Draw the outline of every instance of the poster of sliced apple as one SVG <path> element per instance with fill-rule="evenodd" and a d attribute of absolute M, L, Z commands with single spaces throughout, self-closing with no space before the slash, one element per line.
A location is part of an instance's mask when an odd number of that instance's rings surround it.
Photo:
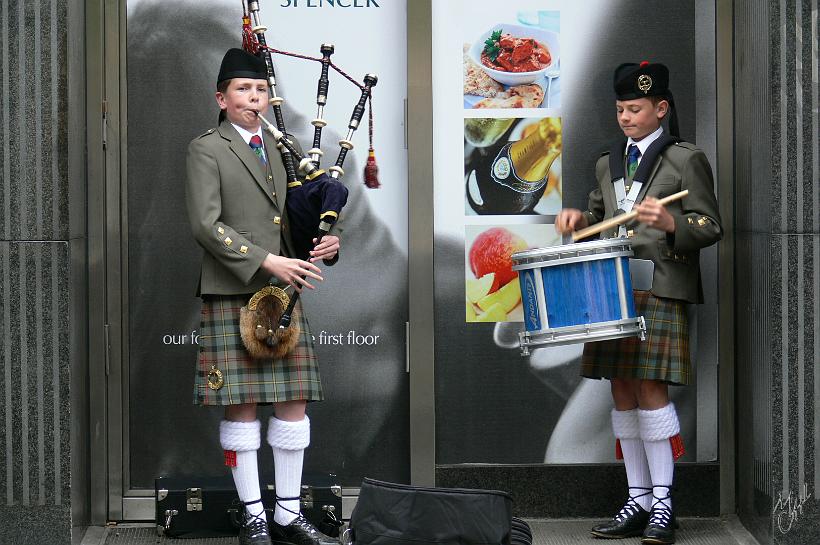
<path fill-rule="evenodd" d="M 523 321 L 522 301 L 517 272 L 512 269 L 512 254 L 524 250 L 559 245 L 561 241 L 552 224 L 510 224 L 506 225 L 465 225 L 465 306 L 467 322 L 506 322 Z"/>

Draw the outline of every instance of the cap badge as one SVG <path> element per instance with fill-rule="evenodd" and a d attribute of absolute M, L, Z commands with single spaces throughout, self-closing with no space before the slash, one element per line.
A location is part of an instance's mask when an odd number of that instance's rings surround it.
<path fill-rule="evenodd" d="M 637 84 L 639 89 L 646 94 L 651 88 L 653 84 L 652 78 L 648 74 L 643 74 L 638 77 Z"/>

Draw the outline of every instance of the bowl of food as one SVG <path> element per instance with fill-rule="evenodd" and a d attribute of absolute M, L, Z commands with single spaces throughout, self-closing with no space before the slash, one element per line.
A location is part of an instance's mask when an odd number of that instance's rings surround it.
<path fill-rule="evenodd" d="M 479 66 L 493 79 L 504 85 L 513 86 L 533 83 L 541 79 L 552 66 L 557 66 L 559 55 L 559 38 L 556 33 L 533 27 L 508 24 L 497 24 L 481 35 L 469 49 L 469 56 L 474 63 Z"/>

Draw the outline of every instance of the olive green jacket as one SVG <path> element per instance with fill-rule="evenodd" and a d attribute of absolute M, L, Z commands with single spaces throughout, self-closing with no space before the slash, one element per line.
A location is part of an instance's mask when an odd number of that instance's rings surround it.
<path fill-rule="evenodd" d="M 648 179 L 639 192 L 636 204 L 648 196 L 660 198 L 688 189 L 688 196 L 665 206 L 675 220 L 675 232 L 669 234 L 636 221 L 626 223 L 627 236 L 631 238 L 635 258 L 651 260 L 654 264 L 654 271 L 652 293 L 659 297 L 682 300 L 691 303 L 703 303 L 703 294 L 699 264 L 699 250 L 715 243 L 723 237 L 711 168 L 704 153 L 690 143 L 680 142 L 668 147 L 659 155 Z M 590 193 L 588 209 L 585 213 L 587 221 L 591 225 L 612 217 L 617 208 L 617 201 L 610 173 L 608 152 L 600 158 L 596 165 L 597 188 Z M 617 237 L 618 227 L 601 234 L 602 238 Z"/>
<path fill-rule="evenodd" d="M 268 160 L 268 168 L 264 167 L 253 151 L 229 121 L 225 120 L 215 129 L 209 130 L 189 143 L 187 159 L 186 202 L 190 222 L 194 237 L 205 251 L 202 262 L 198 294 L 245 294 L 255 292 L 269 282 L 270 275 L 259 268 L 269 252 L 274 255 L 287 255 L 287 248 L 292 248 L 285 205 L 287 189 L 286 173 L 274 139 L 265 132 L 263 137 Z M 340 229 L 335 227 L 333 233 L 339 235 Z"/>

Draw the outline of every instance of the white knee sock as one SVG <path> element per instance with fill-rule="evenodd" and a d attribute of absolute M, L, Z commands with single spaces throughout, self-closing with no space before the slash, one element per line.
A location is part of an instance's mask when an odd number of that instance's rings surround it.
<path fill-rule="evenodd" d="M 257 451 L 261 443 L 261 424 L 258 420 L 251 422 L 242 422 L 223 420 L 220 424 L 220 440 L 222 448 L 226 451 L 226 460 L 234 456 L 230 453 L 235 453 L 235 464 L 231 469 L 239 499 L 246 504 L 246 509 L 249 515 L 266 519 L 261 497 L 257 459 Z"/>
<path fill-rule="evenodd" d="M 293 521 L 298 515 L 300 511 L 299 495 L 300 497 L 304 449 L 310 444 L 310 422 L 307 416 L 303 420 L 295 422 L 283 421 L 270 417 L 267 438 L 273 450 L 277 502 L 274 514 L 274 520 L 277 524 L 286 525 Z"/>
<path fill-rule="evenodd" d="M 629 494 L 644 510 L 649 511 L 652 503 L 651 482 L 649 469 L 643 443 L 640 438 L 639 422 L 637 409 L 619 411 L 613 409 L 611 413 L 613 432 L 619 442 L 623 456 L 629 489 Z"/>
<path fill-rule="evenodd" d="M 649 467 L 653 486 L 653 509 L 666 509 L 670 514 L 672 511 L 671 487 L 673 483 L 674 471 L 674 458 L 670 438 L 679 435 L 680 427 L 674 405 L 671 403 L 664 407 L 656 410 L 639 410 L 640 430 Z"/>

